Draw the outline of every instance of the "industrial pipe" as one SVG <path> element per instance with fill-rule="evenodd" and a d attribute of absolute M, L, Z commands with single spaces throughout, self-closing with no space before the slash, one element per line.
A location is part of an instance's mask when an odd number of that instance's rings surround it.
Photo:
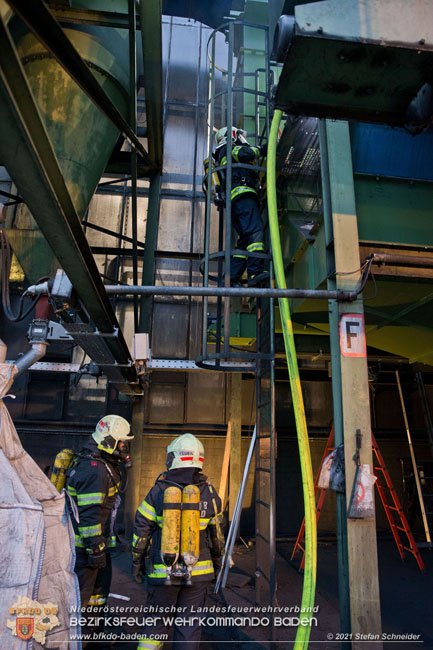
<path fill-rule="evenodd" d="M 32 365 L 38 361 L 45 356 L 46 352 L 47 344 L 46 342 L 31 343 L 31 349 L 22 356 L 17 359 L 14 364 L 18 371 L 14 376 L 14 380 L 25 371 Z"/>
<path fill-rule="evenodd" d="M 192 296 L 219 296 L 242 297 L 287 298 L 297 299 L 304 298 L 313 298 L 325 300 L 334 299 L 340 301 L 346 301 L 350 302 L 356 300 L 357 296 L 357 291 L 346 291 L 338 290 L 334 291 L 322 290 L 312 290 L 277 288 L 278 289 L 261 288 L 210 287 L 172 286 L 151 286 L 129 285 L 105 285 L 106 294 L 125 295 L 169 295 Z"/>
<path fill-rule="evenodd" d="M 372 253 L 373 264 L 391 264 L 394 266 L 402 266 L 425 267 L 433 268 L 433 257 L 423 257 L 412 255 L 407 255 L 387 253 Z"/>

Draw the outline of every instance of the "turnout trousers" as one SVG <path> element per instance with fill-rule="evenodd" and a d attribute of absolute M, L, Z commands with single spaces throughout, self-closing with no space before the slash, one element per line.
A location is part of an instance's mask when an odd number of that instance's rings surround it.
<path fill-rule="evenodd" d="M 159 650 L 163 647 L 164 641 L 154 637 L 161 634 L 167 634 L 170 628 L 166 625 L 162 619 L 181 617 L 187 624 L 180 626 L 173 626 L 173 638 L 175 650 L 197 650 L 201 635 L 201 629 L 196 619 L 193 624 L 188 624 L 188 620 L 191 616 L 198 620 L 200 614 L 191 612 L 191 608 L 204 607 L 208 582 L 197 582 L 190 586 L 178 585 L 180 586 L 150 585 L 147 602 L 147 606 L 163 607 L 174 611 L 152 612 L 147 615 L 161 618 L 155 626 L 145 628 L 137 650 Z"/>
<path fill-rule="evenodd" d="M 238 283 L 246 268 L 249 279 L 264 271 L 264 259 L 252 256 L 246 256 L 242 251 L 264 253 L 264 242 L 263 223 L 260 214 L 259 206 L 256 199 L 246 194 L 233 201 L 231 205 L 231 213 L 232 225 L 238 235 L 235 254 L 232 259 L 230 272 L 231 278 L 231 283 Z"/>
<path fill-rule="evenodd" d="M 105 552 L 107 564 L 105 568 L 101 569 L 94 569 L 89 567 L 87 562 L 88 554 L 84 549 L 76 548 L 76 555 L 75 572 L 78 578 L 80 590 L 81 602 L 81 607 L 92 606 L 92 614 L 85 613 L 84 616 L 103 616 L 102 611 L 99 615 L 97 607 L 102 610 L 106 603 L 110 588 L 112 572 L 111 556 L 109 552 Z M 81 630 L 83 641 L 83 649 L 94 647 L 103 650 L 104 646 L 101 642 L 97 635 L 104 631 L 104 623 L 101 621 L 98 626 L 82 626 Z M 95 635 L 94 640 L 99 639 L 92 646 L 92 635 Z"/>

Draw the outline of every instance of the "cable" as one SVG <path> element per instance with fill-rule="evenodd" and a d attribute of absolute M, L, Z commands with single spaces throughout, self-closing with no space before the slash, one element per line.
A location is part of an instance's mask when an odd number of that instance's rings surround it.
<path fill-rule="evenodd" d="M 373 281 L 374 287 L 374 292 L 372 296 L 367 297 L 363 297 L 363 301 L 365 302 L 366 301 L 372 300 L 376 298 L 378 294 L 378 288 L 374 274 L 371 271 L 370 275 Z"/>
<path fill-rule="evenodd" d="M 288 299 L 280 298 L 279 303 L 292 397 L 298 439 L 305 511 L 305 564 L 301 610 L 305 612 L 305 616 L 311 619 L 314 605 L 316 584 L 317 556 L 316 506 L 314 490 L 314 482 L 305 413 L 293 334 L 293 330 Z M 278 220 L 276 184 L 276 154 L 278 130 L 282 115 L 282 110 L 275 110 L 270 132 L 267 162 L 267 187 L 269 223 L 273 258 L 277 287 L 281 289 L 286 287 Z M 307 650 L 311 629 L 310 625 L 297 627 L 294 650 Z"/>
<path fill-rule="evenodd" d="M 364 267 L 363 275 L 362 276 L 359 289 L 356 290 L 358 294 L 362 293 L 362 292 L 365 287 L 373 260 L 373 255 L 371 255 L 364 263 L 363 267 Z"/>

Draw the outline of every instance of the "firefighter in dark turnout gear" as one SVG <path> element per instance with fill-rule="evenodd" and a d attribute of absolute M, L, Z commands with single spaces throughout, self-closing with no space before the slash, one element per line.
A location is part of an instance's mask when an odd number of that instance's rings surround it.
<path fill-rule="evenodd" d="M 72 502 L 72 519 L 75 535 L 76 557 L 75 570 L 79 581 L 82 607 L 91 606 L 104 606 L 109 592 L 112 572 L 109 550 L 116 545 L 114 526 L 117 509 L 120 503 L 119 489 L 121 480 L 120 463 L 131 466 L 127 442 L 133 438 L 130 434 L 130 424 L 123 418 L 116 415 L 107 415 L 99 421 L 93 434 L 72 462 L 67 472 L 66 490 Z"/>
<path fill-rule="evenodd" d="M 232 224 L 238 236 L 235 253 L 232 258 L 230 273 L 232 286 L 238 285 L 246 268 L 249 287 L 269 283 L 269 273 L 264 270 L 264 258 L 245 255 L 244 251 L 264 253 L 264 239 L 263 224 L 260 214 L 259 201 L 257 192 L 258 184 L 258 172 L 250 168 L 245 167 L 232 167 L 231 196 L 231 214 Z M 259 157 L 266 154 L 266 146 L 258 147 L 250 146 L 245 137 L 246 133 L 240 129 L 232 128 L 232 163 L 242 163 L 253 165 L 257 163 Z M 227 128 L 223 127 L 215 133 L 216 150 L 213 154 L 216 166 L 227 166 Z M 223 170 L 219 174 L 223 191 L 226 192 L 226 174 Z"/>
<path fill-rule="evenodd" d="M 224 543 L 221 531 L 221 501 L 215 489 L 201 472 L 204 458 L 204 447 L 194 435 L 188 433 L 175 439 L 167 448 L 167 471 L 160 475 L 152 488 L 137 510 L 135 521 L 133 541 L 133 574 L 137 582 L 142 582 L 140 574 L 144 557 L 151 541 L 150 554 L 146 574 L 149 594 L 147 604 L 155 606 L 172 606 L 182 612 L 182 618 L 188 619 L 197 608 L 204 606 L 207 587 L 220 567 Z M 164 527 L 164 514 L 167 508 L 176 504 L 167 504 L 167 499 L 164 495 L 166 490 L 174 485 L 185 491 L 185 486 L 197 486 L 199 493 L 199 551 L 198 560 L 191 569 L 191 580 L 189 584 L 186 576 L 175 575 L 175 570 L 171 572 L 170 584 L 167 584 L 167 569 L 161 547 Z M 201 639 L 199 625 L 192 621 L 191 625 L 175 626 L 173 639 L 176 643 L 176 650 L 198 650 L 197 642 Z M 164 644 L 152 637 L 166 630 L 163 623 L 145 629 L 138 646 L 138 650 L 159 650 Z"/>

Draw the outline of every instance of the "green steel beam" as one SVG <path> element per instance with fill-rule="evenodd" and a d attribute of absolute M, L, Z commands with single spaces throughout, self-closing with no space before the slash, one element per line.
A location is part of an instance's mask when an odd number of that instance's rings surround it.
<path fill-rule="evenodd" d="M 327 224 L 326 245 L 328 252 L 332 250 L 335 261 L 335 283 L 338 289 L 354 290 L 360 279 L 359 245 L 350 140 L 348 123 L 326 120 L 321 126 L 322 162 L 325 158 L 323 189 L 327 214 L 325 220 Z M 346 503 L 340 514 L 344 515 L 349 505 L 352 487 L 355 479 L 356 465 L 353 460 L 356 450 L 356 431 L 360 430 L 362 434 L 362 446 L 359 453 L 360 463 L 366 463 L 372 468 L 371 430 L 366 356 L 344 356 L 340 349 L 340 335 L 338 329 L 343 314 L 363 314 L 362 298 L 358 298 L 354 303 L 339 303 L 338 313 L 333 308 L 330 319 L 332 353 L 338 357 L 332 369 L 338 371 L 338 358 L 341 371 L 341 385 L 335 388 L 340 389 L 342 412 L 338 404 L 339 395 L 334 401 L 338 415 L 342 414 L 345 455 Z M 367 650 L 368 646 L 358 636 L 373 633 L 380 639 L 381 625 L 376 536 L 376 521 L 374 517 L 356 520 L 347 518 L 348 579 L 349 583 L 351 631 L 355 640 L 352 645 L 353 650 Z M 377 648 L 383 648 L 380 641 Z"/>
<path fill-rule="evenodd" d="M 34 0 L 30 3 L 25 0 L 7 0 L 8 3 L 66 71 L 99 109 L 142 155 L 146 163 L 155 168 L 155 163 L 151 159 L 133 130 L 107 95 L 95 77 L 65 34 L 42 0 Z"/>
<path fill-rule="evenodd" d="M 129 32 L 129 66 L 130 86 L 129 90 L 130 96 L 130 108 L 129 123 L 135 134 L 137 126 L 137 86 L 136 82 L 137 72 L 136 41 L 136 9 L 135 0 L 128 0 Z M 131 164 L 130 168 L 131 182 L 131 203 L 132 241 L 133 253 L 132 259 L 133 279 L 133 283 L 138 282 L 138 264 L 137 241 L 138 237 L 137 208 L 137 153 L 134 147 L 131 151 Z M 138 297 L 135 295 L 133 301 L 134 305 L 133 315 L 134 319 L 134 331 L 138 333 L 139 316 Z"/>
<path fill-rule="evenodd" d="M 150 179 L 145 241 L 145 245 L 142 274 L 142 285 L 153 285 L 154 281 L 154 265 L 155 251 L 157 247 L 159 216 L 161 176 L 155 173 Z M 152 296 L 147 296 L 143 295 L 140 303 L 139 332 L 150 332 L 152 321 Z"/>
<path fill-rule="evenodd" d="M 338 562 L 338 578 L 340 621 L 340 628 L 342 633 L 349 634 L 351 629 L 350 616 L 349 573 L 348 554 L 348 544 L 345 495 L 341 493 L 336 493 L 337 540 Z M 338 303 L 334 300 L 328 301 L 330 333 L 329 337 L 331 356 L 333 411 L 334 442 L 336 447 L 344 442 L 341 365 L 340 358 L 339 327 L 339 312 Z M 319 134 L 324 222 L 322 232 L 325 238 L 322 244 L 322 249 L 326 252 L 327 267 L 335 268 L 335 262 L 333 246 L 334 236 L 333 232 L 330 175 L 325 121 L 319 120 Z M 327 279 L 327 288 L 334 291 L 337 287 L 334 274 Z M 343 642 L 342 646 L 345 650 L 351 645 Z"/>
<path fill-rule="evenodd" d="M 396 321 L 399 321 L 405 316 L 411 312 L 433 301 L 433 293 L 429 293 L 429 294 L 420 299 L 412 304 L 407 306 L 395 314 L 387 316 L 384 320 L 371 329 L 369 329 L 369 333 L 382 328 L 387 325 Z M 416 327 L 420 326 L 412 323 Z"/>
<path fill-rule="evenodd" d="M 423 246 L 433 246 L 433 230 L 431 226 L 431 208 L 433 201 L 433 183 L 425 181 L 413 181 L 409 179 L 397 179 L 382 177 L 356 175 L 355 181 L 355 193 L 358 218 L 359 237 L 361 241 Z"/>
<path fill-rule="evenodd" d="M 2 162 L 8 170 L 26 204 L 37 222 L 39 227 L 75 289 L 93 323 L 101 332 L 111 334 L 118 325 L 95 262 L 67 188 L 40 114 L 30 89 L 10 35 L 4 23 L 0 20 L 0 153 Z M 129 360 L 129 350 L 119 330 L 119 336 L 104 337 L 114 359 L 120 364 L 127 364 Z M 135 370 L 125 367 L 122 371 L 128 380 L 136 380 Z"/>
<path fill-rule="evenodd" d="M 129 176 L 131 169 L 131 161 L 132 151 L 115 151 L 112 155 L 106 165 L 104 175 L 116 175 L 121 176 L 125 175 Z M 145 164 L 144 160 L 139 154 L 137 157 L 137 176 L 140 178 L 146 178 L 150 176 L 154 168 Z"/>
<path fill-rule="evenodd" d="M 141 30 L 143 57 L 144 82 L 148 136 L 148 146 L 150 155 L 159 170 L 162 171 L 163 145 L 163 120 L 162 63 L 162 42 L 161 25 L 162 5 L 161 0 L 142 0 L 140 4 Z"/>

